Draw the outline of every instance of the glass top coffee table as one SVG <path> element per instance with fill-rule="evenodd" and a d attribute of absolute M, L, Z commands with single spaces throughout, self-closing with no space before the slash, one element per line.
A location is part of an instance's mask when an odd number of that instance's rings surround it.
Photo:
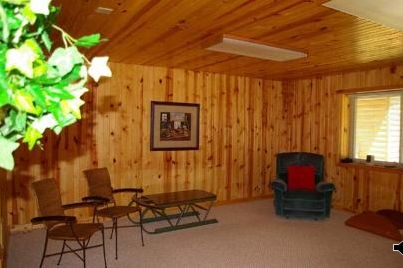
<path fill-rule="evenodd" d="M 217 198 L 215 194 L 201 190 L 188 190 L 175 192 L 145 195 L 140 198 L 133 198 L 133 202 L 145 208 L 141 214 L 144 231 L 150 234 L 154 234 L 166 232 L 188 228 L 210 224 L 217 223 L 217 219 L 207 219 L 209 213 L 213 204 Z M 153 222 L 165 222 L 167 226 L 158 226 L 151 230 L 146 225 Z M 167 210 L 171 211 L 176 209 L 176 213 L 167 213 Z M 207 203 L 206 208 L 199 203 Z M 135 224 L 137 222 L 129 217 Z M 183 223 L 183 219 L 186 219 L 186 223 Z M 200 212 L 204 210 L 204 215 Z"/>

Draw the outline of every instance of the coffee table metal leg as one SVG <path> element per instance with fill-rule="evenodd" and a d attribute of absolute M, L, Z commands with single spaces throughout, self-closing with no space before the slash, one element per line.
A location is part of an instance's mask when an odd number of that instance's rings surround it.
<path fill-rule="evenodd" d="M 209 213 L 213 205 L 214 201 L 211 201 L 210 204 L 207 209 L 205 213 L 205 215 L 203 219 L 204 222 L 206 220 Z"/>
<path fill-rule="evenodd" d="M 201 220 L 199 215 L 201 214 L 194 208 L 194 204 L 191 204 L 190 207 L 195 214 L 196 217 L 199 223 Z"/>
<path fill-rule="evenodd" d="M 175 226 L 178 226 L 182 219 L 184 215 L 188 212 L 189 208 L 189 205 L 185 205 L 183 209 L 182 206 L 179 205 L 177 206 L 178 208 L 181 212 L 178 218 L 177 219 Z"/>

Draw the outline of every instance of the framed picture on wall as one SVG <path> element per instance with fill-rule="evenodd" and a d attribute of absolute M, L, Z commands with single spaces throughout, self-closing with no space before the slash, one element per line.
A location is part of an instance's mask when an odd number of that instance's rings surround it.
<path fill-rule="evenodd" d="M 150 147 L 151 151 L 189 150 L 199 150 L 199 116 L 200 104 L 190 103 L 164 102 L 152 101 L 151 106 Z"/>

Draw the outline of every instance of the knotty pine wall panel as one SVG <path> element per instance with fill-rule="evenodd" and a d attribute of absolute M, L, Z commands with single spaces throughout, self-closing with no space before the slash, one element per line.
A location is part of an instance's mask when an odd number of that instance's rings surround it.
<path fill-rule="evenodd" d="M 383 168 L 366 167 L 357 165 L 339 165 L 341 145 L 341 133 L 342 129 L 341 122 L 342 110 L 341 112 L 343 94 L 337 93 L 337 90 L 349 90 L 373 88 L 400 88 L 403 84 L 403 66 L 386 67 L 372 70 L 322 76 L 306 79 L 284 81 L 283 86 L 284 113 L 286 124 L 285 130 L 286 141 L 291 151 L 304 151 L 320 153 L 326 156 L 326 165 L 325 172 L 327 180 L 335 183 L 337 190 L 334 195 L 333 203 L 335 207 L 346 209 L 356 212 L 386 208 L 396 209 L 402 211 L 403 194 L 402 179 L 403 172 L 396 170 L 390 170 Z"/>
<path fill-rule="evenodd" d="M 6 190 L 6 183 L 7 175 L 5 170 L 1 169 L 0 170 L 0 268 L 6 267 L 7 254 L 8 238 L 8 232 L 9 232 L 8 228 L 7 213 Z"/>
<path fill-rule="evenodd" d="M 146 194 L 191 189 L 202 189 L 216 193 L 219 201 L 228 201 L 268 196 L 272 193 L 267 186 L 274 175 L 274 156 L 280 149 L 287 149 L 286 141 L 282 141 L 285 125 L 283 115 L 282 84 L 280 82 L 219 74 L 153 67 L 111 63 L 113 77 L 102 81 L 84 96 L 87 102 L 83 107 L 83 120 L 76 124 L 65 129 L 60 136 L 48 132 L 45 138 L 42 151 L 38 148 L 29 153 L 24 144 L 16 153 L 16 169 L 8 175 L 8 195 L 7 202 L 9 215 L 8 220 L 11 226 L 29 223 L 31 218 L 37 214 L 36 202 L 30 186 L 33 181 L 53 176 L 58 182 L 64 204 L 77 201 L 87 194 L 87 186 L 82 170 L 97 167 L 107 167 L 111 175 L 114 187 L 143 187 Z M 189 102 L 200 103 L 200 149 L 196 151 L 150 151 L 150 105 L 151 100 L 162 101 Z M 76 210 L 71 214 L 86 218 L 90 215 L 88 210 Z M 129 203 L 130 196 L 122 194 L 117 197 L 117 202 Z"/>
<path fill-rule="evenodd" d="M 35 200 L 30 187 L 32 181 L 53 176 L 58 181 L 64 202 L 77 201 L 88 192 L 82 169 L 108 166 L 115 187 L 143 187 L 147 194 L 189 189 L 204 189 L 216 193 L 220 201 L 241 200 L 272 195 L 267 186 L 275 173 L 275 156 L 278 152 L 295 151 L 306 151 L 320 153 L 326 156 L 326 179 L 335 183 L 337 188 L 334 198 L 335 207 L 357 212 L 370 209 L 391 208 L 402 210 L 403 188 L 401 171 L 338 164 L 340 145 L 342 94 L 338 94 L 337 90 L 363 89 L 377 87 L 395 87 L 403 84 L 403 66 L 315 77 L 310 79 L 288 80 L 281 82 L 220 74 L 134 65 L 111 64 L 114 74 L 113 78 L 103 80 L 84 96 L 87 102 L 83 109 L 83 121 L 68 128 L 59 136 L 48 133 L 44 141 L 44 151 L 37 148 L 30 153 L 23 145 L 16 154 L 16 169 L 8 174 L 7 187 L 8 222 L 12 226 L 28 223 L 37 211 Z M 150 138 L 150 100 L 189 102 L 201 103 L 200 130 L 200 151 L 151 152 L 149 148 Z M 78 210 L 72 213 L 85 218 L 89 215 L 89 211 Z M 129 196 L 121 195 L 117 200 L 124 203 L 129 201 Z"/>

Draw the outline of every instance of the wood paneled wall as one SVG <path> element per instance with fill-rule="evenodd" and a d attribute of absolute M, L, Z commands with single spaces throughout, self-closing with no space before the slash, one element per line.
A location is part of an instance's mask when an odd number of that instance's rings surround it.
<path fill-rule="evenodd" d="M 8 174 L 7 189 L 8 221 L 11 226 L 28 223 L 38 210 L 30 186 L 33 180 L 54 176 L 59 183 L 63 201 L 67 203 L 77 201 L 88 192 L 82 170 L 94 167 L 108 167 L 115 187 L 143 187 L 146 193 L 153 193 L 198 188 L 214 192 L 222 202 L 270 196 L 271 192 L 267 185 L 274 176 L 275 153 L 287 151 L 307 151 L 326 155 L 326 178 L 336 184 L 337 190 L 334 197 L 334 206 L 340 208 L 358 212 L 369 209 L 391 208 L 402 210 L 403 198 L 402 171 L 379 168 L 371 168 L 354 165 L 340 165 L 341 132 L 346 131 L 341 124 L 341 111 L 342 95 L 337 90 L 392 87 L 403 84 L 403 66 L 392 67 L 279 82 L 226 75 L 166 68 L 119 64 L 111 64 L 114 78 L 103 80 L 85 96 L 87 103 L 83 109 L 84 118 L 81 122 L 65 129 L 59 137 L 49 132 L 44 142 L 44 151 L 37 148 L 32 152 L 28 152 L 24 145 L 16 154 L 16 169 Z M 151 152 L 149 148 L 150 100 L 189 102 L 201 103 L 200 138 L 200 151 Z M 73 212 L 78 216 L 87 217 L 89 210 Z M 122 195 L 117 201 L 128 202 L 129 197 Z"/>
<path fill-rule="evenodd" d="M 5 267 L 6 267 L 7 246 L 8 238 L 8 226 L 7 221 L 6 190 L 6 171 L 0 168 L 0 268 Z"/>
<path fill-rule="evenodd" d="M 326 174 L 327 180 L 332 181 L 336 184 L 337 190 L 334 197 L 333 203 L 336 207 L 358 212 L 365 210 L 376 210 L 384 208 L 392 208 L 402 211 L 403 197 L 402 171 L 356 165 L 338 165 L 342 144 L 340 139 L 342 131 L 348 131 L 341 124 L 342 110 L 341 112 L 343 94 L 337 93 L 338 90 L 352 91 L 369 88 L 393 88 L 403 85 L 403 66 L 398 66 L 364 71 L 360 71 L 343 74 L 336 74 L 307 79 L 284 81 L 283 85 L 284 113 L 286 123 L 285 127 L 288 149 L 292 151 L 307 151 L 320 153 L 326 155 Z"/>
<path fill-rule="evenodd" d="M 250 78 L 166 68 L 119 64 L 111 64 L 113 78 L 103 80 L 85 96 L 87 103 L 83 109 L 84 118 L 80 123 L 69 127 L 59 136 L 48 133 L 44 142 L 44 151 L 37 148 L 31 153 L 23 145 L 16 154 L 16 169 L 8 176 L 8 201 L 9 221 L 12 226 L 28 223 L 37 211 L 36 203 L 30 186 L 32 181 L 53 176 L 59 183 L 63 201 L 67 203 L 80 200 L 87 192 L 87 186 L 81 170 L 94 167 L 108 167 L 115 187 L 143 187 L 147 194 L 197 188 L 211 191 L 217 194 L 220 201 L 227 201 L 267 196 L 272 194 L 267 186 L 273 175 L 274 155 L 285 145 L 277 141 L 281 138 L 282 112 L 282 83 Z M 200 150 L 194 151 L 150 152 L 150 104 L 151 100 L 201 103 L 200 136 Z M 128 202 L 130 197 L 122 195 L 118 201 Z M 89 212 L 80 210 L 77 215 L 87 217 Z"/>

